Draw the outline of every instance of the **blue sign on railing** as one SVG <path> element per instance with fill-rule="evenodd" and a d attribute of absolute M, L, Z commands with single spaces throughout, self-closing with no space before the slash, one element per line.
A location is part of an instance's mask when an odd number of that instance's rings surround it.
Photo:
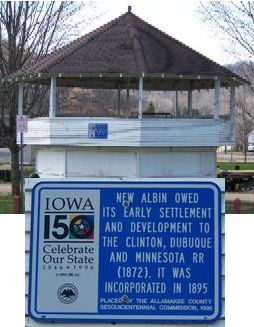
<path fill-rule="evenodd" d="M 219 317 L 221 304 L 220 273 L 220 190 L 216 184 L 209 182 L 90 182 L 42 182 L 37 184 L 33 190 L 32 199 L 32 230 L 30 272 L 30 294 L 29 311 L 32 318 L 44 321 L 127 321 L 148 321 L 152 322 L 183 321 L 213 321 Z"/>
<path fill-rule="evenodd" d="M 93 139 L 107 139 L 108 137 L 108 124 L 104 123 L 89 123 L 88 126 L 88 138 Z"/>

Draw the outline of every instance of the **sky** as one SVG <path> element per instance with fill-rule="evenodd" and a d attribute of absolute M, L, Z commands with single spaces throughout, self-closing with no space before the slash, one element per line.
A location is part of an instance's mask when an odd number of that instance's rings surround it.
<path fill-rule="evenodd" d="M 224 65 L 236 61 L 236 58 L 232 57 L 226 49 L 227 45 L 225 40 L 223 40 L 222 35 L 215 35 L 215 32 L 203 22 L 198 11 L 198 7 L 199 1 L 189 0 L 158 0 L 154 1 L 150 0 L 94 0 L 96 11 L 94 7 L 86 12 L 87 17 L 92 17 L 95 11 L 99 17 L 95 18 L 93 22 L 85 27 L 84 34 L 106 23 L 127 11 L 128 5 L 132 5 L 132 12 L 144 20 L 160 29 L 180 41 L 204 55 L 220 64 Z"/>

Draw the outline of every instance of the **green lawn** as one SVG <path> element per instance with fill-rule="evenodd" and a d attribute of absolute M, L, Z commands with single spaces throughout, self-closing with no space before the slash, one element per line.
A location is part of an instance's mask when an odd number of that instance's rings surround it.
<path fill-rule="evenodd" d="M 1 195 L 0 198 L 0 214 L 11 214 L 12 212 L 12 200 L 11 195 Z"/>
<path fill-rule="evenodd" d="M 254 162 L 243 163 L 235 162 L 232 163 L 228 162 L 218 162 L 217 165 L 217 167 L 223 170 L 236 170 L 238 165 L 239 169 L 240 170 L 254 170 Z"/>
<path fill-rule="evenodd" d="M 12 212 L 12 200 L 11 195 L 7 195 L 9 196 L 0 196 L 0 214 L 11 214 Z M 241 213 L 242 214 L 254 214 L 254 206 L 242 204 Z M 226 212 L 227 214 L 231 214 L 232 212 L 232 204 L 230 203 L 226 203 Z"/>
<path fill-rule="evenodd" d="M 24 177 L 27 178 L 33 173 L 35 172 L 35 167 L 33 166 L 24 166 Z"/>
<path fill-rule="evenodd" d="M 241 209 L 241 214 L 254 214 L 254 206 L 248 204 L 246 205 L 247 204 L 242 204 Z M 232 203 L 226 203 L 226 214 L 231 214 L 233 213 L 232 208 Z"/>

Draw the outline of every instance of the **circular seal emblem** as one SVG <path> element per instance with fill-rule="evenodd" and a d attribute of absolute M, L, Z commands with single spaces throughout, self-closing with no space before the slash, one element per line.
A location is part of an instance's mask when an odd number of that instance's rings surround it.
<path fill-rule="evenodd" d="M 76 238 L 79 239 L 84 239 L 93 238 L 94 226 L 93 217 L 88 215 L 77 215 L 71 220 L 70 227 L 71 234 Z"/>
<path fill-rule="evenodd" d="M 71 283 L 67 283 L 62 285 L 58 288 L 57 295 L 59 299 L 62 303 L 69 304 L 75 302 L 78 296 L 78 291 L 76 287 L 72 284 Z"/>

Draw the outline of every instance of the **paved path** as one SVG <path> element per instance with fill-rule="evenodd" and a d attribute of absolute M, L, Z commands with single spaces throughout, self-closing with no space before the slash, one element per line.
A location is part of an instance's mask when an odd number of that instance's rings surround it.
<path fill-rule="evenodd" d="M 226 154 L 222 152 L 217 152 L 217 161 L 219 162 L 223 161 L 221 162 L 244 162 L 244 157 L 243 153 L 239 152 L 233 152 L 232 157 L 230 152 L 229 152 Z M 254 152 L 247 152 L 247 162 L 254 162 Z"/>
<path fill-rule="evenodd" d="M 239 198 L 241 201 L 249 203 L 253 203 L 254 206 L 254 193 L 241 193 L 231 192 L 227 192 L 226 191 L 225 196 L 226 201 L 232 201 L 237 198 Z"/>

